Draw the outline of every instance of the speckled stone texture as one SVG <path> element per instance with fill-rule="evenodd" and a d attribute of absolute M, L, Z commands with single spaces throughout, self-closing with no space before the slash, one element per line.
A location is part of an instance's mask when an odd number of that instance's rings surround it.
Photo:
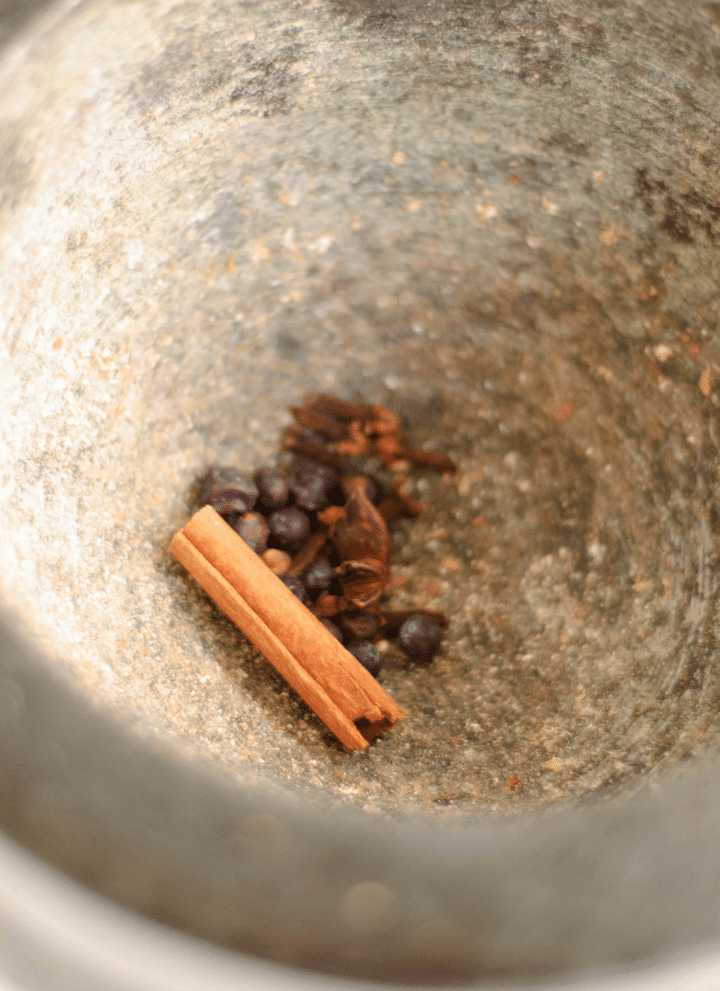
<path fill-rule="evenodd" d="M 690 757 L 715 754 L 718 742 L 718 306 L 720 195 L 717 172 L 720 20 L 716 3 L 436 2 L 335 0 L 227 2 L 60 3 L 8 47 L 0 67 L 0 535 L 1 602 L 32 634 L 63 677 L 136 736 L 166 743 L 178 757 L 206 760 L 237 785 L 257 784 L 381 816 L 407 812 L 442 823 L 567 805 L 671 779 Z M 390 647 L 382 684 L 407 712 L 407 719 L 366 752 L 347 754 L 168 555 L 168 542 L 194 509 L 198 479 L 211 463 L 251 470 L 274 461 L 289 406 L 314 389 L 384 403 L 402 416 L 413 442 L 448 451 L 461 465 L 455 480 L 413 473 L 411 490 L 429 506 L 419 521 L 396 530 L 392 605 L 440 608 L 452 618 L 441 654 L 429 669 L 414 670 Z M 458 958 L 476 960 L 453 929 Z"/>

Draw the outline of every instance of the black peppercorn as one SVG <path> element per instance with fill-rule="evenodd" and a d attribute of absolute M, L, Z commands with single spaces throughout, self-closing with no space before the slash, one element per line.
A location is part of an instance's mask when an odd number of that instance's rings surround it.
<path fill-rule="evenodd" d="M 421 614 L 414 614 L 404 621 L 398 632 L 397 639 L 398 645 L 410 660 L 418 664 L 428 665 L 439 649 L 442 638 L 442 629 L 435 621 L 428 616 Z"/>
<path fill-rule="evenodd" d="M 340 614 L 339 619 L 342 628 L 351 639 L 357 639 L 372 640 L 378 632 L 379 628 L 379 621 L 377 616 L 373 612 L 355 611 L 353 612 L 344 612 Z"/>
<path fill-rule="evenodd" d="M 258 490 L 251 478 L 233 467 L 215 467 L 210 469 L 204 479 L 201 487 L 200 500 L 203 505 L 208 504 L 222 515 L 247 513 L 253 509 L 258 496 Z"/>
<path fill-rule="evenodd" d="M 307 514 L 297 507 L 288 507 L 276 511 L 269 516 L 268 521 L 272 540 L 281 549 L 292 551 L 299 547 L 310 536 L 310 520 Z"/>
<path fill-rule="evenodd" d="M 290 479 L 290 487 L 296 503 L 300 508 L 310 511 L 318 511 L 326 508 L 330 500 L 331 494 L 338 484 L 338 475 L 331 468 L 308 459 L 303 459 L 298 462 L 294 472 Z"/>
<path fill-rule="evenodd" d="M 329 562 L 324 559 L 318 559 L 310 564 L 305 570 L 303 574 L 303 579 L 307 592 L 311 598 L 317 598 L 320 594 L 329 590 L 334 576 L 333 569 Z"/>
<path fill-rule="evenodd" d="M 382 659 L 377 648 L 372 642 L 362 639 L 353 639 L 346 646 L 348 651 L 364 666 L 373 677 L 377 677 L 382 667 Z"/>
<path fill-rule="evenodd" d="M 285 507 L 290 499 L 290 486 L 288 477 L 281 469 L 265 467 L 256 472 L 255 479 L 259 494 L 259 503 L 265 511 L 269 513 Z"/>
<path fill-rule="evenodd" d="M 306 601 L 306 596 L 304 587 L 302 581 L 297 577 L 288 575 L 280 579 L 292 593 L 303 603 Z"/>
<path fill-rule="evenodd" d="M 319 619 L 322 624 L 341 644 L 343 640 L 343 635 L 340 629 L 333 621 L 326 617 L 320 617 Z"/>
<path fill-rule="evenodd" d="M 261 555 L 266 549 L 269 535 L 269 527 L 267 522 L 261 514 L 254 512 L 243 514 L 232 523 L 233 528 L 251 549 Z"/>

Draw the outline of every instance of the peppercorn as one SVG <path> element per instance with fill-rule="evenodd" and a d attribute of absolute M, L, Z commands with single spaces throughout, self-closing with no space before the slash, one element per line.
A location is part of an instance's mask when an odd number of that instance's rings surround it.
<path fill-rule="evenodd" d="M 421 614 L 414 614 L 404 621 L 398 632 L 397 639 L 399 647 L 412 662 L 422 665 L 429 664 L 439 649 L 442 638 L 442 629 L 435 621 L 428 616 Z"/>
<path fill-rule="evenodd" d="M 286 552 L 276 548 L 272 548 L 265 551 L 261 554 L 262 559 L 273 572 L 280 577 L 284 577 L 289 571 L 292 559 Z"/>
<path fill-rule="evenodd" d="M 297 507 L 287 507 L 272 513 L 268 519 L 271 537 L 275 544 L 281 549 L 291 552 L 300 546 L 310 536 L 310 520 L 307 514 Z"/>
<path fill-rule="evenodd" d="M 355 612 L 344 612 L 339 615 L 339 619 L 342 629 L 349 635 L 351 639 L 357 639 L 372 640 L 378 632 L 380 624 L 377 615 L 371 612 L 365 611 L 359 611 Z"/>
<path fill-rule="evenodd" d="M 332 491 L 338 486 L 338 475 L 328 466 L 306 459 L 298 460 L 296 468 L 290 479 L 290 487 L 296 503 L 300 508 L 310 511 L 317 511 L 326 508 L 330 500 Z"/>
<path fill-rule="evenodd" d="M 301 580 L 296 576 L 288 575 L 280 579 L 286 586 L 301 602 L 305 603 L 306 599 L 305 589 Z"/>
<path fill-rule="evenodd" d="M 341 644 L 343 640 L 343 634 L 339 627 L 328 618 L 326 617 L 320 617 L 319 619 L 322 624 Z"/>
<path fill-rule="evenodd" d="M 251 549 L 260 555 L 266 550 L 270 530 L 267 522 L 261 514 L 254 512 L 242 515 L 233 522 L 233 528 Z"/>
<path fill-rule="evenodd" d="M 258 502 L 266 512 L 270 513 L 286 506 L 290 499 L 290 486 L 288 476 L 279 468 L 262 467 L 255 475 L 255 481 L 259 494 Z"/>
<path fill-rule="evenodd" d="M 258 496 L 258 490 L 251 478 L 233 467 L 214 467 L 209 470 L 202 483 L 200 495 L 201 504 L 208 504 L 221 515 L 249 513 L 253 508 Z"/>
<path fill-rule="evenodd" d="M 346 644 L 346 648 L 368 671 L 373 677 L 377 677 L 382 667 L 382 659 L 377 648 L 372 642 L 362 639 L 354 639 Z"/>
<path fill-rule="evenodd" d="M 308 566 L 303 573 L 303 579 L 308 595 L 312 598 L 317 598 L 321 593 L 326 592 L 330 589 L 334 576 L 333 569 L 329 562 L 324 559 L 317 559 Z"/>

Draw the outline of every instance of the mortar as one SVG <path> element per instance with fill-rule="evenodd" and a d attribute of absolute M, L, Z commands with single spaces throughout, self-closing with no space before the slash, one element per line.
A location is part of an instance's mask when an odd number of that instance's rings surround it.
<path fill-rule="evenodd" d="M 431 982 L 517 978 L 626 966 L 717 938 L 717 774 L 717 243 L 720 221 L 716 159 L 720 14 L 716 4 L 578 3 L 290 2 L 196 3 L 58 4 L 7 43 L 2 64 L 2 466 L 0 580 L 8 633 L 4 648 L 2 826 L 33 852 L 121 905 L 199 937 L 285 964 L 382 981 Z M 415 443 L 449 452 L 461 465 L 457 480 L 415 475 L 411 485 L 429 510 L 397 536 L 395 606 L 432 605 L 452 617 L 442 654 L 429 670 L 414 671 L 390 650 L 383 684 L 409 717 L 366 752 L 348 754 L 168 556 L 169 539 L 191 514 L 197 480 L 211 463 L 253 469 L 275 458 L 290 404 L 317 390 L 384 403 L 401 415 Z"/>

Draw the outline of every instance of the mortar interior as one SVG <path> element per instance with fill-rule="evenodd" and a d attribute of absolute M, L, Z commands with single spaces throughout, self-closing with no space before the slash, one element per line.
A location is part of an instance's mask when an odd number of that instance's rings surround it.
<path fill-rule="evenodd" d="M 525 809 L 625 787 L 717 747 L 716 594 L 716 202 L 710 157 L 712 86 L 698 87 L 692 103 L 663 82 L 663 60 L 642 61 L 643 38 L 609 8 L 536 22 L 536 54 L 519 45 L 525 14 L 489 7 L 461 26 L 462 4 L 431 26 L 400 5 L 396 28 L 377 29 L 347 4 L 318 5 L 305 13 L 286 3 L 249 7 L 240 18 L 231 8 L 136 4 L 57 11 L 9 50 L 4 63 L 3 202 L 3 476 L 0 560 L 2 595 L 73 683 L 139 733 L 174 739 L 178 752 L 204 756 L 238 779 L 288 787 L 370 810 L 412 809 L 431 815 Z M 391 652 L 382 684 L 408 712 L 408 719 L 366 752 L 348 755 L 168 557 L 168 538 L 188 519 L 196 480 L 212 462 L 253 469 L 274 457 L 288 406 L 313 389 L 384 402 L 404 416 L 414 440 L 449 451 L 461 465 L 456 483 L 426 476 L 412 483 L 429 510 L 397 539 L 395 605 L 442 608 L 452 619 L 442 655 L 429 670 L 413 671 Z M 630 41 L 636 54 L 632 87 L 618 67 Z M 542 54 L 562 22 L 553 72 Z M 690 17 L 685 42 L 699 46 Z M 562 77 L 563 101 L 551 96 Z"/>

